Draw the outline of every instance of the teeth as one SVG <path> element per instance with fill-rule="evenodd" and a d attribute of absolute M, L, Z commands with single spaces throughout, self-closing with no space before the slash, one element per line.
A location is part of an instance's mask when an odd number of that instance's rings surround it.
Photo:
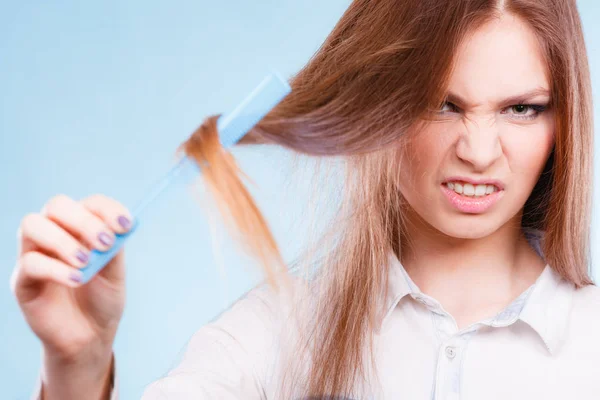
<path fill-rule="evenodd" d="M 486 185 L 477 185 L 475 188 L 475 196 L 481 196 L 485 194 L 486 194 Z"/>
<path fill-rule="evenodd" d="M 498 190 L 495 185 L 473 185 L 469 183 L 464 183 L 464 184 L 457 182 L 449 182 L 446 185 L 449 189 L 453 190 L 457 193 L 465 196 L 472 197 L 482 197 L 490 194 Z"/>
<path fill-rule="evenodd" d="M 475 193 L 475 189 L 473 185 L 468 183 L 466 183 L 463 188 L 463 194 L 467 196 L 473 196 Z"/>

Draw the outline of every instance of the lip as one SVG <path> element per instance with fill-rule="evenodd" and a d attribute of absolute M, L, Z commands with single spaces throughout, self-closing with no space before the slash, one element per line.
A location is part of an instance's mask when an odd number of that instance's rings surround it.
<path fill-rule="evenodd" d="M 460 195 L 453 190 L 449 189 L 445 184 L 441 184 L 441 189 L 451 206 L 463 213 L 472 214 L 481 214 L 487 211 L 501 199 L 504 193 L 504 190 L 499 190 L 485 196 L 479 197 L 471 197 Z M 466 182 L 471 183 L 471 181 L 463 181 Z M 486 183 L 490 185 L 494 183 Z M 455 180 L 461 180 L 460 178 Z"/>
<path fill-rule="evenodd" d="M 497 187 L 501 192 L 505 187 L 503 182 L 499 180 L 491 179 L 474 179 L 462 176 L 452 176 L 445 179 L 442 183 L 444 184 L 450 182 L 461 182 L 470 183 L 474 185 L 493 185 Z"/>

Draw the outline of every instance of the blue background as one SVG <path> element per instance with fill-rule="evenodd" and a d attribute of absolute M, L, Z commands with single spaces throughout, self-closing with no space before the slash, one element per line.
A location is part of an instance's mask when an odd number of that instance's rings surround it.
<path fill-rule="evenodd" d="M 169 168 L 173 151 L 207 115 L 230 110 L 260 81 L 271 66 L 287 77 L 296 72 L 314 53 L 351 1 L 347 0 L 173 1 L 115 1 L 82 2 L 58 0 L 46 2 L 22 1 L 0 3 L 0 199 L 0 282 L 6 282 L 0 293 L 0 394 L 3 399 L 28 399 L 40 366 L 40 346 L 21 316 L 8 284 L 15 258 L 16 230 L 23 214 L 38 210 L 53 194 L 65 193 L 76 198 L 102 192 L 132 207 L 148 187 Z M 182 183 L 158 201 L 128 245 L 128 301 L 115 346 L 124 399 L 139 398 L 145 386 L 173 367 L 193 332 L 216 315 L 260 279 L 255 264 L 241 253 L 218 223 L 215 229 L 216 247 L 211 243 L 210 226 L 203 211 Z M 253 150 L 234 150 L 243 169 L 256 184 L 252 190 L 270 223 L 287 260 L 292 260 L 302 246 L 321 229 L 326 218 L 317 220 L 312 230 L 309 226 L 314 209 L 308 207 L 312 166 L 310 162 L 295 163 L 289 152 L 267 147 Z M 595 0 L 578 1 L 583 19 L 593 78 L 596 120 L 600 120 L 600 7 Z M 595 206 L 593 243 L 599 243 L 599 206 Z M 600 181 L 596 176 L 595 199 L 599 199 Z M 323 202 L 323 213 L 330 209 Z M 594 248 L 595 261 L 600 253 Z"/>

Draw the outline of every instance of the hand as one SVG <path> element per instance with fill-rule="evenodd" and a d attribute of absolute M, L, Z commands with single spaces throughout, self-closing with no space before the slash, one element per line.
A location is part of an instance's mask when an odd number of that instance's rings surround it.
<path fill-rule="evenodd" d="M 101 195 L 96 195 L 78 202 L 62 194 L 51 199 L 38 214 L 29 214 L 23 218 L 18 233 L 19 242 L 18 259 L 11 280 L 11 286 L 26 320 L 42 343 L 46 358 L 81 364 L 82 359 L 103 359 L 112 354 L 112 345 L 123 310 L 125 301 L 125 268 L 123 251 L 119 252 L 91 281 L 84 285 L 80 283 L 81 275 L 80 268 L 85 266 L 91 249 L 108 250 L 114 241 L 114 234 L 127 232 L 131 224 L 131 216 L 127 209 L 116 201 Z"/>

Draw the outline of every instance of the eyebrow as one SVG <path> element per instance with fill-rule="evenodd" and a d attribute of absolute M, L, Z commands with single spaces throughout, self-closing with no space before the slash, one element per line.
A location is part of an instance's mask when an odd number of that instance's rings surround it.
<path fill-rule="evenodd" d="M 533 98 L 541 95 L 550 96 L 550 91 L 547 89 L 542 87 L 538 87 L 518 95 L 509 97 L 496 102 L 502 106 L 505 106 L 517 104 L 525 104 Z M 463 106 L 469 102 L 463 98 L 461 96 L 451 92 L 449 92 L 447 96 L 445 101 L 447 101 L 457 105 Z"/>

